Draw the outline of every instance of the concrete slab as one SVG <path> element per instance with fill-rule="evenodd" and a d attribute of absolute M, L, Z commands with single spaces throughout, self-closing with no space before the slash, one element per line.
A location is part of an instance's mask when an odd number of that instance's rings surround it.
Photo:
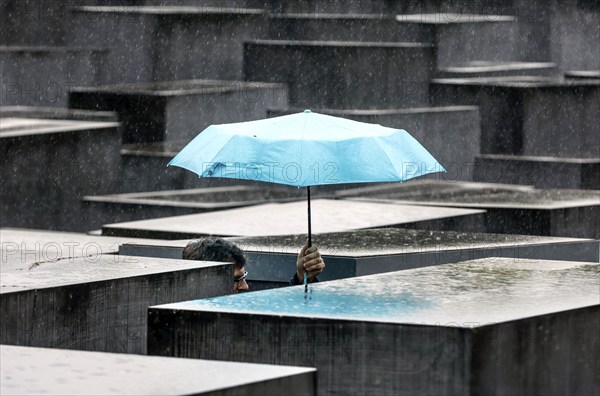
<path fill-rule="evenodd" d="M 80 199 L 87 194 L 117 192 L 120 181 L 119 162 L 120 137 L 119 123 L 110 122 L 32 119 L 30 118 L 1 118 L 0 123 L 0 180 L 1 188 L 0 226 L 39 228 L 86 231 L 88 225 L 81 211 Z"/>
<path fill-rule="evenodd" d="M 285 13 L 289 12 L 298 13 L 317 13 L 321 14 L 344 13 L 381 13 L 387 11 L 387 4 L 379 0 L 364 0 L 357 2 L 354 0 L 289 0 L 285 2 L 275 2 L 267 0 L 130 0 L 147 5 L 178 5 L 195 6 L 245 8 L 263 8 L 272 13 Z"/>
<path fill-rule="evenodd" d="M 393 197 L 400 199 L 405 197 L 412 199 L 419 197 L 427 200 L 432 197 L 441 196 L 449 196 L 469 194 L 518 191 L 526 192 L 531 191 L 534 187 L 527 185 L 520 185 L 496 183 L 468 182 L 459 182 L 436 180 L 429 180 L 415 179 L 401 184 L 391 183 L 384 183 L 371 185 L 367 185 L 336 192 L 336 198 L 361 197 L 374 197 L 393 193 Z"/>
<path fill-rule="evenodd" d="M 51 242 L 36 250 L 10 256 L 1 266 L 0 293 L 0 313 L 3 318 L 0 328 L 0 343 L 16 345 L 144 354 L 146 349 L 147 307 L 156 304 L 179 301 L 183 299 L 224 295 L 231 293 L 232 264 L 222 263 L 131 257 L 116 255 L 103 255 L 88 248 L 94 244 L 87 244 L 82 257 L 62 257 L 55 259 L 31 262 L 31 257 L 41 250 L 42 258 L 63 247 L 57 242 Z M 20 256 L 27 255 L 25 260 Z"/>
<path fill-rule="evenodd" d="M 99 236 L 79 233 L 48 231 L 46 230 L 7 228 L 0 228 L 1 255 L 2 271 L 23 271 L 32 266 L 36 267 L 39 263 L 69 260 L 76 258 L 88 258 L 92 261 L 103 255 L 119 254 L 122 246 L 127 243 L 131 245 L 154 243 L 158 241 L 133 238 L 126 238 Z M 127 260 L 124 257 L 117 260 Z"/>
<path fill-rule="evenodd" d="M 401 192 L 397 197 L 393 189 L 384 192 L 370 194 L 369 198 L 356 198 L 362 200 L 389 203 L 393 201 L 406 206 L 410 201 L 419 206 L 438 206 L 458 208 L 484 209 L 486 213 L 486 232 L 518 234 L 573 237 L 578 238 L 600 238 L 600 191 L 566 190 L 492 191 L 466 191 L 459 193 L 407 197 Z"/>
<path fill-rule="evenodd" d="M 582 69 L 598 68 L 600 56 L 600 49 L 596 44 L 600 39 L 600 29 L 597 23 L 600 9 L 595 1 L 533 1 L 529 0 L 505 1 L 488 0 L 479 2 L 467 1 L 414 1 L 390 2 L 389 7 L 393 10 L 392 14 L 411 14 L 426 15 L 432 13 L 438 13 L 447 19 L 458 16 L 465 20 L 474 15 L 486 16 L 491 19 L 498 15 L 514 15 L 517 28 L 513 31 L 518 35 L 510 37 L 514 45 L 507 54 L 513 54 L 512 58 L 507 56 L 502 60 L 539 61 L 553 61 L 560 71 Z"/>
<path fill-rule="evenodd" d="M 157 191 L 141 193 L 118 194 L 101 196 L 90 196 L 82 198 L 89 218 L 93 218 L 92 223 L 99 224 L 113 223 L 185 215 L 196 213 L 203 213 L 275 202 L 288 202 L 305 200 L 305 192 L 295 187 L 281 188 L 266 187 L 264 183 L 262 186 L 247 186 L 243 185 L 168 191 Z"/>
<path fill-rule="evenodd" d="M 518 60 L 510 57 L 513 53 L 510 45 L 514 44 L 517 25 L 512 15 L 480 15 L 472 13 L 427 13 L 411 14 L 350 12 L 345 11 L 336 13 L 305 12 L 301 13 L 277 13 L 269 15 L 269 39 L 278 40 L 323 41 L 390 42 L 417 42 L 434 44 L 442 54 L 438 59 L 441 65 L 459 61 L 494 59 L 498 58 L 498 54 L 493 54 L 494 49 L 501 50 L 505 51 L 499 60 Z M 460 49 L 457 40 L 462 40 L 469 48 L 454 56 L 450 51 Z M 503 44 L 495 35 L 501 35 L 505 40 Z M 451 48 L 441 48 L 449 45 Z"/>
<path fill-rule="evenodd" d="M 319 249 L 327 265 L 326 271 L 318 277 L 322 281 L 331 280 L 443 264 L 487 257 L 507 257 L 517 259 L 559 260 L 597 262 L 600 257 L 600 245 L 597 240 L 567 238 L 478 233 L 467 233 L 387 228 L 313 235 L 313 242 Z M 285 235 L 283 236 L 227 238 L 243 249 L 250 263 L 247 267 L 251 290 L 287 285 L 294 271 L 298 251 L 306 239 L 305 235 Z M 123 244 L 119 254 L 180 259 L 188 240 L 177 241 L 160 241 Z"/>
<path fill-rule="evenodd" d="M 175 143 L 165 142 L 157 142 L 155 143 L 146 143 L 122 145 L 121 154 L 123 169 L 123 178 L 126 182 L 122 184 L 120 192 L 124 193 L 146 191 L 161 191 L 198 188 L 214 186 L 217 184 L 199 178 L 193 173 L 180 168 L 166 166 L 185 145 L 180 142 Z"/>
<path fill-rule="evenodd" d="M 600 79 L 600 70 L 580 70 L 578 71 L 568 71 L 564 73 L 565 78 L 570 79 L 591 79 L 595 80 Z"/>
<path fill-rule="evenodd" d="M 136 2 L 140 5 L 153 6 L 174 6 L 174 5 L 203 7 L 220 8 L 218 7 L 227 8 L 260 8 L 261 0 L 124 0 L 131 2 Z M 109 0 L 108 3 L 112 3 L 119 2 L 119 0 Z"/>
<path fill-rule="evenodd" d="M 518 1 L 522 6 L 530 3 L 531 14 L 529 20 L 533 22 L 531 30 L 535 30 L 546 33 L 546 38 L 553 61 L 559 64 L 560 70 L 598 70 L 600 63 L 600 48 L 597 44 L 600 39 L 600 27 L 597 22 L 600 17 L 600 7 L 597 1 L 553 1 L 549 4 L 540 2 L 528 2 L 524 0 Z"/>
<path fill-rule="evenodd" d="M 307 108 L 358 109 L 386 109 L 424 106 L 428 104 L 428 85 L 435 69 L 435 47 L 431 44 L 398 42 L 392 43 L 329 41 L 257 40 L 245 42 L 244 49 L 244 75 L 246 80 L 287 83 L 289 87 L 289 99 L 292 106 Z"/>
<path fill-rule="evenodd" d="M 283 2 L 277 2 L 261 0 L 255 0 L 253 6 L 260 7 L 265 7 L 269 12 L 277 14 L 286 13 L 312 13 L 322 15 L 329 15 L 353 13 L 366 14 L 376 14 L 387 13 L 387 8 L 388 4 L 379 0 L 363 0 L 359 2 L 352 0 L 331 0 L 327 1 L 319 0 L 291 0 Z"/>
<path fill-rule="evenodd" d="M 5 138 L 22 136 L 29 133 L 35 135 L 49 133 L 57 133 L 86 128 L 96 128 L 106 126 L 104 123 L 69 120 L 39 119 L 33 118 L 22 118 L 8 117 L 3 119 L 0 128 L 0 136 Z M 112 123 L 113 127 L 116 124 Z"/>
<path fill-rule="evenodd" d="M 513 76 L 544 76 L 548 77 L 557 75 L 556 64 L 549 62 L 514 62 L 486 61 L 472 61 L 443 68 L 438 73 L 438 78 L 459 78 L 482 77 Z"/>
<path fill-rule="evenodd" d="M 152 307 L 149 311 L 149 354 L 156 355 L 296 365 L 313 364 L 319 372 L 318 391 L 324 394 L 346 393 L 407 395 L 424 394 L 507 394 L 550 393 L 563 388 L 566 393 L 593 394 L 600 389 L 597 379 L 600 345 L 600 323 L 596 319 L 600 311 L 600 286 L 598 264 L 488 258 L 479 260 L 315 284 L 311 285 L 308 293 L 300 286 Z M 235 342 L 236 348 L 214 347 L 228 341 Z M 244 327 L 244 337 L 238 337 L 239 325 Z"/>
<path fill-rule="evenodd" d="M 513 3 L 502 0 L 487 0 L 483 2 L 474 2 L 466 0 L 430 0 L 426 1 L 420 0 L 408 0 L 400 2 L 390 2 L 387 4 L 389 13 L 398 14 L 413 14 L 426 15 L 437 14 L 440 18 L 444 18 L 445 13 L 450 15 L 445 19 L 450 19 L 453 14 L 455 19 L 457 14 L 462 16 L 463 20 L 471 16 L 476 16 L 481 17 L 486 16 L 490 17 L 501 15 L 515 15 L 517 10 Z"/>
<path fill-rule="evenodd" d="M 278 13 L 269 15 L 269 39 L 278 40 L 325 41 L 385 42 L 399 42 L 406 41 L 406 37 L 398 27 L 394 15 L 390 14 L 340 13 L 290 13 L 282 14 Z"/>
<path fill-rule="evenodd" d="M 128 0 L 139 3 L 139 5 L 154 6 L 176 6 L 174 5 L 188 6 L 218 8 L 262 8 L 263 4 L 262 0 Z M 107 1 L 114 3 L 120 0 L 115 0 L 111 1 Z"/>
<path fill-rule="evenodd" d="M 315 369 L 307 368 L 200 360 L 166 358 L 90 352 L 59 350 L 1 345 L 0 356 L 3 363 L 1 371 L 2 379 L 0 390 L 3 395 L 98 395 L 168 395 L 172 396 L 195 395 L 227 395 L 234 391 L 246 394 L 278 394 L 315 395 L 316 375 Z"/>
<path fill-rule="evenodd" d="M 498 155 L 489 154 L 476 156 L 473 178 L 477 181 L 522 184 L 529 184 L 542 189 L 583 189 L 600 190 L 600 159 L 586 158 L 571 158 Z"/>
<path fill-rule="evenodd" d="M 264 118 L 268 108 L 280 109 L 287 106 L 287 88 L 281 84 L 249 83 L 241 81 L 201 80 L 186 80 L 154 83 L 126 84 L 90 87 L 79 87 L 71 89 L 69 97 L 69 106 L 74 108 L 105 111 L 116 111 L 119 115 L 123 128 L 123 143 L 133 143 L 165 141 L 169 142 L 180 141 L 187 143 L 200 132 L 212 124 L 217 124 L 247 121 Z"/>
<path fill-rule="evenodd" d="M 437 68 L 444 68 L 471 61 L 521 61 L 520 54 L 516 51 L 518 38 L 518 26 L 515 22 L 515 17 L 510 15 L 479 15 L 471 13 L 462 13 L 440 12 L 434 13 L 405 14 L 395 15 L 399 30 L 404 37 L 419 37 L 419 41 L 429 42 L 436 45 Z"/>
<path fill-rule="evenodd" d="M 92 49 L 61 47 L 0 46 L 0 69 L 2 73 L 0 80 L 0 105 L 16 105 L 39 106 L 66 107 L 69 88 L 80 85 L 92 85 L 101 82 L 103 74 L 102 63 L 107 51 L 100 49 Z"/>
<path fill-rule="evenodd" d="M 437 1 L 405 0 L 400 2 L 375 0 L 291 0 L 283 2 L 274 2 L 266 0 L 246 0 L 254 7 L 264 7 L 272 13 L 294 13 L 327 15 L 336 16 L 340 14 L 385 14 L 389 15 L 406 14 L 459 13 L 465 15 L 487 15 L 494 16 L 499 14 L 506 15 L 513 15 L 515 8 L 512 3 L 508 3 L 503 0 L 487 0 L 483 2 L 448 0 Z M 206 1 L 210 4 L 211 0 L 178 0 L 182 1 Z M 155 0 L 164 2 L 167 0 Z"/>
<path fill-rule="evenodd" d="M 102 229 L 103 235 L 146 237 L 164 239 L 183 239 L 210 235 L 219 236 L 257 236 L 303 234 L 307 232 L 306 202 L 267 204 L 216 212 L 104 225 Z M 311 201 L 312 219 L 312 232 L 317 233 L 335 232 L 386 226 L 428 228 L 479 228 L 481 217 L 485 211 L 467 209 L 441 209 L 430 207 L 399 206 L 394 204 L 387 204 L 317 199 Z"/>
<path fill-rule="evenodd" d="M 102 112 L 63 108 L 51 107 L 19 106 L 4 106 L 0 108 L 0 119 L 7 118 L 23 118 L 50 119 L 84 121 L 94 121 L 115 122 L 119 121 L 117 113 L 111 112 Z"/>
<path fill-rule="evenodd" d="M 316 112 L 363 122 L 378 124 L 394 128 L 407 130 L 411 135 L 424 145 L 431 154 L 443 165 L 447 172 L 429 175 L 437 180 L 472 180 L 474 159 L 480 153 L 480 120 L 478 108 L 474 106 L 443 106 L 441 107 L 429 107 L 398 109 L 375 109 L 371 110 L 361 109 L 346 110 L 326 109 L 312 109 Z M 299 112 L 304 109 L 293 108 L 280 111 L 269 111 L 269 116 L 277 116 Z"/>
<path fill-rule="evenodd" d="M 471 78 L 455 79 L 433 79 L 431 87 L 432 101 L 438 105 L 449 104 L 480 105 L 482 141 L 481 154 L 505 154 L 535 156 L 552 156 L 578 158 L 600 158 L 600 147 L 597 143 L 600 132 L 600 125 L 597 121 L 600 117 L 600 80 L 558 80 L 541 77 L 526 76 L 520 77 Z"/>
<path fill-rule="evenodd" d="M 75 5 L 81 5 L 87 3 L 92 3 L 93 0 L 64 0 L 59 2 L 55 0 L 1 0 L 0 5 L 0 45 L 46 45 L 55 46 L 64 45 L 64 33 L 69 24 L 69 8 Z"/>
<path fill-rule="evenodd" d="M 204 78 L 238 80 L 242 79 L 243 45 L 244 40 L 265 38 L 267 26 L 266 15 L 263 10 L 252 9 L 199 6 L 97 6 L 77 7 L 72 10 L 72 24 L 67 41 L 73 45 L 110 48 L 110 54 L 106 64 L 107 72 L 105 83 L 126 83 L 181 80 Z"/>

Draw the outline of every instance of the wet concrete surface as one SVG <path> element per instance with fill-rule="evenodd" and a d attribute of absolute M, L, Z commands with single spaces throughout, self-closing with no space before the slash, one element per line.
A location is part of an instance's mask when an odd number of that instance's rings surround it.
<path fill-rule="evenodd" d="M 150 311 L 149 354 L 283 364 L 313 364 L 319 371 L 319 390 L 320 394 L 355 393 L 370 393 L 404 395 L 425 394 L 488 394 L 500 391 L 507 394 L 550 393 L 556 389 L 565 389 L 566 393 L 591 394 L 598 391 L 597 375 L 600 325 L 595 319 L 600 312 L 600 283 L 598 263 L 487 258 L 478 260 L 314 284 L 310 285 L 307 294 L 302 286 L 152 307 Z M 219 347 L 224 342 L 235 342 L 236 348 L 230 349 Z M 235 337 L 243 325 L 244 337 Z"/>

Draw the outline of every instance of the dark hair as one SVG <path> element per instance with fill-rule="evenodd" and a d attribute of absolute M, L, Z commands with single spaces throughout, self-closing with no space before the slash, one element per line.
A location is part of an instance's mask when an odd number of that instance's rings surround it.
<path fill-rule="evenodd" d="M 187 244 L 183 251 L 182 256 L 183 259 L 193 260 L 212 261 L 226 262 L 233 261 L 236 268 L 241 268 L 246 266 L 246 259 L 241 249 L 234 244 L 221 238 L 207 238 L 205 239 L 192 241 Z"/>

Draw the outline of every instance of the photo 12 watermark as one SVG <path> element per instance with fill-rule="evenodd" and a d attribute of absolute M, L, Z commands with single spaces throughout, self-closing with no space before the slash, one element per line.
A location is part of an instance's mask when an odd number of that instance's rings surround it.
<path fill-rule="evenodd" d="M 272 161 L 245 163 L 231 162 L 203 162 L 201 176 L 205 177 L 243 179 L 283 184 L 307 186 L 316 185 L 328 185 L 340 183 L 342 174 L 352 173 L 353 169 L 341 166 L 336 162 L 327 162 L 321 163 L 317 162 L 305 163 L 291 162 L 283 163 Z M 424 174 L 442 172 L 444 168 L 438 163 L 432 166 L 426 163 L 410 162 L 403 162 L 398 170 L 399 177 L 407 180 Z M 382 180 L 369 179 L 364 182 L 393 181 L 391 177 L 382 173 Z M 354 182 L 360 183 L 360 179 Z"/>
<path fill-rule="evenodd" d="M 12 263 L 13 264 L 27 265 L 30 270 L 44 263 L 54 263 L 59 262 L 72 263 L 82 260 L 86 263 L 98 263 L 102 257 L 109 257 L 113 263 L 136 263 L 138 258 L 130 256 L 122 256 L 116 253 L 119 249 L 120 244 L 116 242 L 108 246 L 104 246 L 97 242 L 92 241 L 86 242 L 67 241 L 33 242 L 9 242 L 3 241 L 1 244 L 1 255 L 0 259 L 2 264 Z"/>

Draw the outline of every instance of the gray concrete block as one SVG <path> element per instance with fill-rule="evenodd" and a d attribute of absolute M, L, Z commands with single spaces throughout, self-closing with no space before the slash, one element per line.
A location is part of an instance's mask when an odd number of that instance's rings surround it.
<path fill-rule="evenodd" d="M 596 1 L 561 1 L 553 0 L 549 5 L 543 2 L 537 3 L 536 12 L 545 7 L 549 6 L 552 11 L 549 18 L 537 18 L 538 25 L 550 24 L 550 33 L 547 38 L 549 42 L 552 60 L 558 64 L 561 70 L 597 70 L 600 65 L 600 47 L 598 43 L 600 39 L 600 25 L 598 21 L 600 17 L 600 7 Z"/>
<path fill-rule="evenodd" d="M 523 184 L 529 184 L 542 189 L 583 189 L 600 190 L 600 159 L 590 159 L 521 156 L 503 155 L 481 155 L 476 157 L 474 179 L 478 181 L 500 183 Z"/>
<path fill-rule="evenodd" d="M 505 257 L 515 259 L 584 261 L 591 262 L 599 261 L 599 243 L 592 239 L 537 237 L 514 235 L 508 236 L 499 234 L 463 233 L 448 231 L 434 231 L 388 228 L 316 235 L 313 240 L 326 261 L 327 269 L 318 278 L 323 281 L 347 278 L 444 264 L 488 257 Z M 286 284 L 294 271 L 297 252 L 304 240 L 304 235 L 264 238 L 259 237 L 229 238 L 244 250 L 250 259 L 249 271 L 251 280 Z M 133 245 L 126 245 L 125 252 Z M 137 249 L 142 249 L 142 245 L 137 245 Z"/>
<path fill-rule="evenodd" d="M 319 280 L 324 281 L 444 264 L 488 257 L 506 257 L 515 259 L 554 260 L 597 262 L 600 256 L 600 246 L 596 240 L 552 237 L 479 233 L 463 233 L 448 231 L 435 231 L 389 228 L 313 235 L 313 244 L 318 247 L 327 265 L 326 270 L 319 276 Z M 305 235 L 287 235 L 283 236 L 228 238 L 242 249 L 250 260 L 247 266 L 250 290 L 254 291 L 266 285 L 271 287 L 286 286 L 295 270 L 295 264 L 298 251 L 305 241 Z M 120 255 L 169 258 L 180 258 L 188 240 L 175 241 L 142 241 L 121 245 Z"/>
<path fill-rule="evenodd" d="M 479 105 L 482 123 L 481 150 L 482 154 L 508 154 L 534 156 L 548 156 L 586 158 L 600 158 L 600 146 L 597 141 L 600 134 L 600 125 L 597 121 L 600 117 L 600 81 L 566 80 L 557 80 L 540 77 L 497 77 L 493 78 L 434 79 L 431 86 L 432 102 L 440 105 L 449 104 Z"/>
<path fill-rule="evenodd" d="M 288 83 L 289 89 L 289 99 L 292 106 L 307 108 L 358 109 L 387 109 L 413 107 L 428 104 L 427 91 L 429 81 L 435 69 L 434 49 L 432 45 L 419 43 L 388 43 L 321 41 L 256 40 L 246 42 L 244 48 L 244 78 L 249 81 L 262 81 Z"/>
<path fill-rule="evenodd" d="M 382 183 L 370 185 L 365 185 L 336 192 L 336 198 L 366 197 L 384 197 L 402 199 L 415 199 L 420 198 L 426 200 L 436 197 L 448 197 L 461 196 L 466 194 L 497 193 L 516 191 L 521 192 L 525 192 L 533 190 L 533 186 L 495 183 L 467 182 L 460 182 L 436 180 L 413 179 L 401 184 L 389 183 Z"/>
<path fill-rule="evenodd" d="M 25 118 L 63 120 L 90 121 L 118 122 L 118 115 L 114 112 L 108 112 L 92 111 L 66 108 L 50 107 L 15 106 L 4 106 L 0 108 L 0 118 Z"/>
<path fill-rule="evenodd" d="M 318 390 L 320 394 L 378 394 L 401 395 L 458 394 L 463 395 L 553 393 L 559 388 L 566 393 L 594 394 L 600 390 L 597 379 L 600 340 L 598 264 L 489 258 L 480 260 L 314 284 L 306 294 L 303 286 L 262 291 L 200 301 L 192 301 L 149 308 L 148 354 L 175 357 L 217 359 L 275 364 L 313 365 L 318 371 Z M 237 348 L 222 348 L 223 342 L 234 342 Z M 237 335 L 240 328 L 244 328 L 244 338 Z"/>
<path fill-rule="evenodd" d="M 268 188 L 256 186 L 233 185 L 235 186 L 201 188 L 185 190 L 146 192 L 83 197 L 83 200 L 87 214 L 88 221 L 93 224 L 102 224 L 185 215 L 196 213 L 202 213 L 275 202 L 291 202 L 305 199 L 304 191 L 294 187 Z"/>
<path fill-rule="evenodd" d="M 265 7 L 270 13 L 309 13 L 321 15 L 348 14 L 348 13 L 379 14 L 387 12 L 387 6 L 386 1 L 376 0 L 363 0 L 359 1 L 353 0 L 330 0 L 326 1 L 320 0 L 291 0 L 283 2 L 259 0 L 253 0 L 256 7 Z"/>
<path fill-rule="evenodd" d="M 369 202 L 396 202 L 403 205 L 412 202 L 416 205 L 479 209 L 485 210 L 485 232 L 512 234 L 573 237 L 578 238 L 600 238 L 600 191 L 566 190 L 492 191 L 477 190 L 432 194 L 432 190 L 407 197 L 401 189 L 398 195 L 392 188 L 386 191 L 372 192 L 365 198 L 354 198 Z"/>
<path fill-rule="evenodd" d="M 77 233 L 51 231 L 32 229 L 0 228 L 2 272 L 24 271 L 31 267 L 35 268 L 41 263 L 49 262 L 70 261 L 76 258 L 89 258 L 93 261 L 102 255 L 120 254 L 123 244 L 131 245 L 156 243 L 158 241 L 144 239 L 109 237 Z M 115 262 L 128 260 L 124 258 L 115 258 Z M 128 255 L 123 251 L 124 256 Z M 171 241 L 162 241 L 166 243 Z"/>
<path fill-rule="evenodd" d="M 200 179 L 193 173 L 177 167 L 166 167 L 169 162 L 184 146 L 183 142 L 161 142 L 157 143 L 136 144 L 124 145 L 121 151 L 121 157 L 123 172 L 120 192 L 160 191 L 204 187 L 204 179 Z"/>
<path fill-rule="evenodd" d="M 107 52 L 100 49 L 81 49 L 65 47 L 29 47 L 1 46 L 0 51 L 0 106 L 13 105 L 66 107 L 68 92 L 71 87 L 83 85 L 83 86 L 96 84 L 103 80 L 103 72 L 102 63 Z"/>
<path fill-rule="evenodd" d="M 119 164 L 120 132 L 118 123 L 112 122 L 53 120 L 22 118 L 2 118 L 0 132 L 1 149 L 0 154 L 1 171 L 0 176 L 1 189 L 0 226 L 7 226 L 69 230 L 87 230 L 87 222 L 81 210 L 80 199 L 87 194 L 108 193 L 117 191 L 120 181 Z"/>
<path fill-rule="evenodd" d="M 443 107 L 429 107 L 400 109 L 358 110 L 313 109 L 318 113 L 327 114 L 363 122 L 378 124 L 407 131 L 415 138 L 440 162 L 447 172 L 429 175 L 437 180 L 472 180 L 475 157 L 479 154 L 480 144 L 480 119 L 478 109 L 474 106 L 447 106 Z M 282 111 L 269 111 L 269 116 L 277 116 L 301 111 L 301 109 L 289 109 Z"/>
<path fill-rule="evenodd" d="M 88 395 L 96 394 L 109 395 L 135 394 L 144 395 L 169 395 L 173 396 L 196 395 L 273 394 L 314 395 L 316 388 L 316 371 L 311 368 L 289 367 L 200 360 L 182 359 L 90 352 L 21 347 L 2 345 L 0 349 L 0 355 L 3 362 L 2 373 L 3 379 L 0 389 L 3 395 L 32 395 L 36 394 L 61 395 L 67 394 Z"/>
<path fill-rule="evenodd" d="M 521 39 L 516 42 L 515 50 L 522 55 L 519 60 L 551 61 L 555 63 L 560 71 L 575 70 L 597 69 L 600 62 L 600 49 L 597 44 L 600 39 L 600 28 L 597 23 L 600 13 L 600 8 L 595 1 L 555 0 L 550 1 L 528 0 L 516 0 L 518 1 L 503 2 L 506 7 L 506 14 L 515 16 L 518 27 L 518 37 L 527 39 Z"/>
<path fill-rule="evenodd" d="M 471 61 L 507 61 L 530 60 L 520 58 L 519 54 L 515 51 L 518 38 L 515 18 L 511 16 L 493 15 L 477 15 L 470 13 L 436 13 L 432 14 L 411 14 L 397 15 L 396 19 L 404 35 L 411 36 L 417 34 L 423 41 L 436 44 L 437 68 L 444 68 L 461 64 Z"/>
<path fill-rule="evenodd" d="M 53 46 L 64 45 L 64 39 L 65 31 L 69 25 L 69 8 L 78 5 L 94 4 L 96 0 L 0 0 L 0 45 L 36 45 Z"/>
<path fill-rule="evenodd" d="M 269 29 L 268 38 L 275 40 L 326 41 L 382 42 L 398 42 L 407 41 L 401 30 L 398 27 L 394 15 L 374 14 L 335 14 L 305 13 L 303 14 L 273 14 L 269 16 Z"/>
<path fill-rule="evenodd" d="M 478 15 L 491 19 L 499 15 L 509 15 L 515 17 L 513 33 L 509 38 L 513 43 L 504 54 L 513 56 L 506 56 L 501 60 L 540 61 L 551 61 L 557 64 L 558 70 L 596 69 L 600 63 L 600 49 L 597 44 L 600 39 L 600 28 L 597 22 L 600 9 L 595 1 L 556 1 L 523 0 L 511 1 L 453 1 L 439 0 L 425 1 L 413 1 L 389 2 L 391 14 L 414 14 L 423 15 L 438 13 L 444 18 L 450 20 L 458 15 L 465 19 Z"/>
<path fill-rule="evenodd" d="M 514 9 L 511 3 L 504 0 L 487 0 L 474 2 L 466 0 L 405 0 L 400 2 L 396 1 L 380 0 L 293 0 L 282 2 L 276 2 L 265 0 L 248 0 L 253 2 L 252 6 L 259 7 L 264 7 L 268 10 L 275 13 L 300 13 L 315 14 L 327 16 L 334 16 L 338 14 L 386 14 L 390 15 L 412 13 L 422 13 L 426 14 L 443 12 L 479 15 L 483 14 L 490 15 L 512 15 Z M 201 0 L 186 0 L 190 1 L 203 1 Z"/>
<path fill-rule="evenodd" d="M 188 80 L 141 84 L 127 84 L 92 87 L 79 87 L 71 89 L 69 97 L 69 106 L 73 108 L 101 111 L 116 111 L 119 115 L 123 128 L 123 143 L 132 143 L 166 141 L 168 142 L 179 141 L 186 143 L 210 125 L 246 121 L 264 118 L 267 108 L 284 108 L 287 104 L 287 88 L 282 84 L 249 83 L 241 81 L 199 80 Z"/>
<path fill-rule="evenodd" d="M 387 9 L 389 13 L 398 14 L 430 14 L 434 13 L 447 14 L 459 14 L 467 16 L 474 15 L 482 16 L 511 15 L 515 15 L 515 8 L 512 1 L 500 0 L 486 0 L 474 2 L 467 0 L 406 0 L 399 2 L 394 1 L 388 2 Z"/>
<path fill-rule="evenodd" d="M 103 235 L 137 237 L 146 237 L 164 239 L 183 239 L 210 235 L 219 236 L 258 236 L 300 234 L 307 233 L 308 223 L 306 210 L 307 206 L 306 201 L 298 202 L 266 204 L 249 207 L 181 216 L 103 225 L 102 230 Z M 311 203 L 313 233 L 322 233 L 346 231 L 386 226 L 469 231 L 481 230 L 484 211 L 457 209 L 407 206 L 321 199 L 313 199 Z"/>
<path fill-rule="evenodd" d="M 523 154 L 534 156 L 550 156 L 596 158 L 600 157 L 600 105 L 600 79 L 589 85 L 580 85 L 572 87 L 559 87 L 529 91 L 524 110 L 528 117 L 523 119 Z"/>
<path fill-rule="evenodd" d="M 80 236 L 61 235 L 56 237 L 46 234 L 42 236 L 49 242 L 41 242 L 34 236 L 7 236 L 2 230 L 2 254 L 0 300 L 0 311 L 3 318 L 1 325 L 0 340 L 2 344 L 144 354 L 146 349 L 146 307 L 155 304 L 222 295 L 230 293 L 233 268 L 230 264 L 131 257 L 110 254 L 103 255 L 107 242 L 100 242 L 98 236 L 88 243 Z M 18 245 L 18 252 L 14 252 L 14 240 L 26 240 Z"/>
<path fill-rule="evenodd" d="M 237 8 L 176 6 L 94 6 L 77 8 L 72 11 L 72 26 L 68 42 L 77 46 L 96 46 L 110 48 L 110 54 L 105 66 L 107 70 L 105 83 L 125 83 L 197 79 L 221 79 L 238 80 L 242 78 L 243 40 L 263 38 L 267 27 L 266 16 L 262 10 Z"/>
<path fill-rule="evenodd" d="M 249 0 L 254 2 L 253 6 L 260 7 L 265 7 L 270 11 L 276 13 L 300 13 L 315 14 L 327 16 L 334 16 L 338 14 L 386 14 L 390 15 L 412 13 L 430 14 L 435 13 L 457 13 L 475 15 L 512 15 L 514 11 L 513 3 L 502 0 L 487 0 L 474 2 L 466 0 L 404 0 L 400 2 L 396 1 L 382 0 L 293 0 L 282 2 L 275 2 L 266 0 Z"/>
<path fill-rule="evenodd" d="M 545 2 L 537 0 L 532 1 L 526 0 L 517 0 L 511 2 L 514 9 L 511 14 L 516 16 L 517 20 L 519 37 L 527 39 L 518 40 L 517 45 L 519 51 L 525 51 L 529 54 L 529 60 L 543 60 L 555 62 L 559 70 L 560 68 L 560 62 L 552 56 L 552 45 L 551 40 L 552 30 L 550 22 L 552 11 L 552 5 L 553 1 Z"/>
<path fill-rule="evenodd" d="M 187 6 L 217 8 L 261 8 L 265 4 L 260 0 L 129 0 L 130 4 L 131 2 L 140 3 L 137 5 L 168 6 Z M 119 2 L 121 0 L 109 0 L 106 2 L 111 3 Z"/>

